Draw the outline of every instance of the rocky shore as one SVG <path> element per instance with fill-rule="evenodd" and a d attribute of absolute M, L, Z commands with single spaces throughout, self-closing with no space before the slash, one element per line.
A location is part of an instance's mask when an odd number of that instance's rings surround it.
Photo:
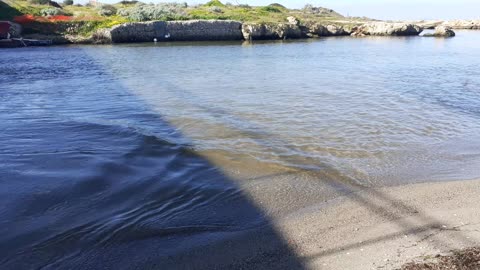
<path fill-rule="evenodd" d="M 137 42 L 168 41 L 192 41 L 215 40 L 263 40 L 292 39 L 333 36 L 410 36 L 419 35 L 423 30 L 422 26 L 406 23 L 393 23 L 379 22 L 355 25 L 330 24 L 314 23 L 301 24 L 294 18 L 289 18 L 289 23 L 243 23 L 235 21 L 211 20 L 177 21 L 166 22 L 160 21 L 148 22 L 128 23 L 116 26 L 109 29 L 101 29 L 94 33 L 91 38 L 91 43 L 114 43 Z"/>
<path fill-rule="evenodd" d="M 26 38 L 47 39 L 52 40 L 53 44 L 65 44 L 69 43 L 80 44 L 99 44 L 173 41 L 190 41 L 263 40 L 293 39 L 338 36 L 351 36 L 355 37 L 374 36 L 418 36 L 426 29 L 436 29 L 435 34 L 427 34 L 423 36 L 444 37 L 453 37 L 456 33 L 451 29 L 480 29 L 480 21 L 432 21 L 410 22 L 301 22 L 293 17 L 289 17 L 286 23 L 245 23 L 229 20 L 199 20 L 177 21 L 158 21 L 125 23 L 108 28 L 100 29 L 87 36 L 76 34 L 52 32 L 47 29 L 42 33 L 29 34 Z M 19 28 L 16 32 L 22 32 Z M 70 25 L 70 29 L 75 28 Z"/>

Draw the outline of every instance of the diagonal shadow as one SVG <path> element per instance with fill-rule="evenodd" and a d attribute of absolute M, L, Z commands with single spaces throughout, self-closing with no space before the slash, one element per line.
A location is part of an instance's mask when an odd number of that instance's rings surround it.
<path fill-rule="evenodd" d="M 55 49 L 31 48 L 2 55 L 0 67 L 10 63 L 0 85 L 1 96 L 10 102 L 0 103 L 0 120 L 4 129 L 1 135 L 0 162 L 2 170 L 0 177 L 0 269 L 202 269 L 249 268 L 260 265 L 288 269 L 306 269 L 305 265 L 275 227 L 269 218 L 240 188 L 236 183 L 213 164 L 192 150 L 188 143 L 177 143 L 176 140 L 189 142 L 162 117 L 151 112 L 82 50 L 78 48 L 59 47 Z M 30 59 L 28 66 L 18 59 Z M 260 262 L 252 259 L 265 258 Z"/>
<path fill-rule="evenodd" d="M 13 269 L 43 268 L 47 269 L 92 268 L 118 269 L 269 268 L 303 269 L 307 260 L 395 238 L 397 234 L 388 235 L 363 242 L 326 250 L 307 258 L 300 258 L 277 230 L 269 218 L 236 184 L 213 164 L 193 151 L 188 143 L 180 144 L 175 142 L 184 139 L 166 120 L 150 112 L 121 85 L 86 55 L 76 52 L 89 67 L 84 71 L 93 77 L 100 76 L 94 83 L 84 81 L 71 71 L 72 62 L 46 69 L 40 62 L 45 60 L 40 51 L 34 51 L 39 63 L 33 63 L 33 69 L 20 66 L 8 69 L 8 76 L 3 82 L 17 81 L 13 85 L 0 84 L 2 97 L 11 101 L 0 105 L 0 118 L 7 131 L 0 135 L 0 139 L 5 143 L 0 152 L 0 161 L 3 171 L 0 181 L 0 213 L 3 221 L 0 230 L 0 268 Z M 358 192 L 366 189 L 356 184 L 355 179 L 340 177 L 327 167 L 320 172 L 311 168 L 316 163 L 303 160 L 286 160 L 301 166 L 295 166 L 296 173 L 307 173 L 378 215 L 396 221 L 406 233 L 427 231 L 438 227 L 440 221 L 421 213 L 416 213 L 417 219 L 429 225 L 418 228 L 390 210 L 395 209 L 405 213 L 415 213 L 414 208 L 379 191 L 368 189 L 375 201 Z M 217 114 L 229 114 L 229 112 L 212 106 L 202 106 L 201 109 Z M 266 151 L 273 151 L 262 135 L 256 142 Z M 63 90 L 66 85 L 76 85 L 75 89 Z M 44 87 L 53 85 L 58 86 L 55 91 Z M 458 241 L 468 241 L 458 233 Z M 293 145 L 284 140 L 283 145 Z"/>
<path fill-rule="evenodd" d="M 400 227 L 404 229 L 401 232 L 382 236 L 364 241 L 326 250 L 314 255 L 304 258 L 310 260 L 321 257 L 389 240 L 408 234 L 415 234 L 435 230 L 444 230 L 443 222 L 424 213 L 420 213 L 416 208 L 400 200 L 395 199 L 378 190 L 359 185 L 355 179 L 347 176 L 335 173 L 335 169 L 325 164 L 321 166 L 314 166 L 319 163 L 313 159 L 294 159 L 290 158 L 284 162 L 286 167 L 293 169 L 285 175 L 303 174 L 305 173 L 313 175 L 312 179 L 320 180 L 325 184 L 330 187 L 341 195 L 349 198 L 378 216 L 394 221 Z M 191 105 L 212 115 L 221 117 L 227 116 L 230 121 L 241 123 L 248 123 L 249 130 L 240 130 L 241 134 L 246 134 L 251 130 L 261 130 L 261 134 L 252 134 L 251 138 L 265 151 L 275 151 L 269 143 L 264 138 L 276 140 L 283 146 L 289 149 L 292 143 L 281 139 L 272 134 L 267 132 L 267 128 L 257 125 L 245 119 L 233 115 L 224 109 L 212 104 L 208 104 L 202 97 L 186 89 L 167 80 L 163 80 L 168 89 L 180 89 L 179 93 L 186 94 L 192 100 Z M 453 237 L 456 242 L 463 243 L 467 245 L 476 245 L 473 241 L 460 233 L 456 233 Z M 435 238 L 430 241 L 440 246 L 449 246 L 450 244 L 440 239 Z M 414 220 L 426 225 L 420 227 L 413 221 L 407 221 L 403 217 L 415 215 Z M 273 174 L 250 179 L 253 180 L 279 176 L 280 175 Z M 227 127 L 233 129 L 238 129 L 237 125 L 232 125 Z M 178 92 L 170 91 L 171 94 L 178 95 Z M 296 151 L 300 151 L 297 149 L 290 149 Z"/>

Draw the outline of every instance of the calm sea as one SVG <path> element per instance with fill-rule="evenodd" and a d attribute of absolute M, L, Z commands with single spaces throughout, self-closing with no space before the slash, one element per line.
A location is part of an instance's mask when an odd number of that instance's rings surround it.
<path fill-rule="evenodd" d="M 171 43 L 101 46 L 75 46 L 0 50 L 0 269 L 96 269 L 179 268 L 179 261 L 188 269 L 197 259 L 215 262 L 215 256 L 196 258 L 198 250 L 249 231 L 261 230 L 283 244 L 282 236 L 274 230 L 274 220 L 308 206 L 324 202 L 357 188 L 397 185 L 419 182 L 480 178 L 480 32 L 459 31 L 453 39 L 420 38 L 330 38 L 314 40 L 247 43 Z"/>

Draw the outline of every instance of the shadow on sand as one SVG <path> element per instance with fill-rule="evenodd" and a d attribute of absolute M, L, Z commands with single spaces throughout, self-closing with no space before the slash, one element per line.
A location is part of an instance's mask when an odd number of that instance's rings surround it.
<path fill-rule="evenodd" d="M 45 49 L 31 48 L 8 55 L 12 64 L 4 79 L 14 83 L 1 85 L 3 96 L 12 102 L 0 106 L 3 131 L 0 138 L 5 147 L 0 154 L 0 162 L 5 170 L 1 174 L 0 188 L 1 192 L 0 269 L 209 269 L 264 268 L 304 269 L 305 266 L 262 210 L 227 176 L 217 167 L 193 151 L 189 145 L 175 143 L 156 135 L 155 130 L 182 136 L 161 117 L 148 111 L 121 85 L 117 83 L 81 50 L 64 48 L 65 55 L 60 57 L 81 59 L 85 70 L 75 70 L 70 62 L 63 63 Z M 27 67 L 16 62 L 15 57 L 28 57 L 29 52 L 38 58 Z M 48 70 L 44 77 L 37 74 Z M 147 127 L 148 131 L 131 123 Z M 90 80 L 82 79 L 88 75 Z"/>

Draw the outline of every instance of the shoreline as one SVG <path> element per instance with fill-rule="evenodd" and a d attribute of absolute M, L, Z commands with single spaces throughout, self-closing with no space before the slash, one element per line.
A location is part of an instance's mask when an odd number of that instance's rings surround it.
<path fill-rule="evenodd" d="M 480 30 L 480 21 L 458 21 L 412 22 L 406 21 L 402 22 L 372 21 L 345 21 L 315 22 L 301 23 L 296 17 L 289 17 L 289 22 L 275 23 L 252 23 L 229 20 L 201 20 L 133 22 L 125 23 L 108 28 L 101 28 L 87 36 L 75 34 L 76 28 L 82 25 L 76 25 L 74 22 L 55 26 L 44 23 L 23 26 L 28 32 L 23 37 L 27 39 L 38 40 L 49 40 L 53 45 L 74 44 L 107 44 L 132 43 L 191 41 L 247 41 L 270 40 L 288 40 L 343 36 L 359 37 L 374 36 L 420 36 L 425 29 L 436 29 L 435 35 L 424 35 L 444 38 L 456 35 L 451 29 L 470 30 Z M 20 37 L 21 30 L 17 30 L 17 38 Z M 21 29 L 20 24 L 16 27 Z"/>
<path fill-rule="evenodd" d="M 189 266 L 182 263 L 182 259 L 188 258 L 189 263 L 194 262 L 198 269 L 221 269 L 225 267 L 233 269 L 399 269 L 406 263 L 430 260 L 439 254 L 448 255 L 454 250 L 478 246 L 480 242 L 480 211 L 477 206 L 480 202 L 480 179 L 463 181 L 423 183 L 392 187 L 365 189 L 301 210 L 286 217 L 273 219 L 273 223 L 290 248 L 296 252 L 297 258 L 293 258 L 283 251 L 284 247 L 276 245 L 275 240 L 264 232 L 262 228 L 237 234 L 223 241 L 169 259 L 165 269 L 179 267 L 186 270 Z M 227 250 L 220 256 L 215 256 L 215 261 L 201 261 L 205 256 L 219 250 Z M 300 260 L 304 265 L 298 266 L 293 262 Z M 148 263 L 144 268 L 150 270 Z"/>
<path fill-rule="evenodd" d="M 452 250 L 472 247 L 480 244 L 480 211 L 477 206 L 480 202 L 480 179 L 471 180 L 442 182 L 434 182 L 388 187 L 367 189 L 336 199 L 324 206 L 311 207 L 280 221 L 279 229 L 293 245 L 302 259 L 306 260 L 309 268 L 320 269 L 399 269 L 403 264 L 413 261 L 421 261 L 440 254 L 445 255 Z"/>

